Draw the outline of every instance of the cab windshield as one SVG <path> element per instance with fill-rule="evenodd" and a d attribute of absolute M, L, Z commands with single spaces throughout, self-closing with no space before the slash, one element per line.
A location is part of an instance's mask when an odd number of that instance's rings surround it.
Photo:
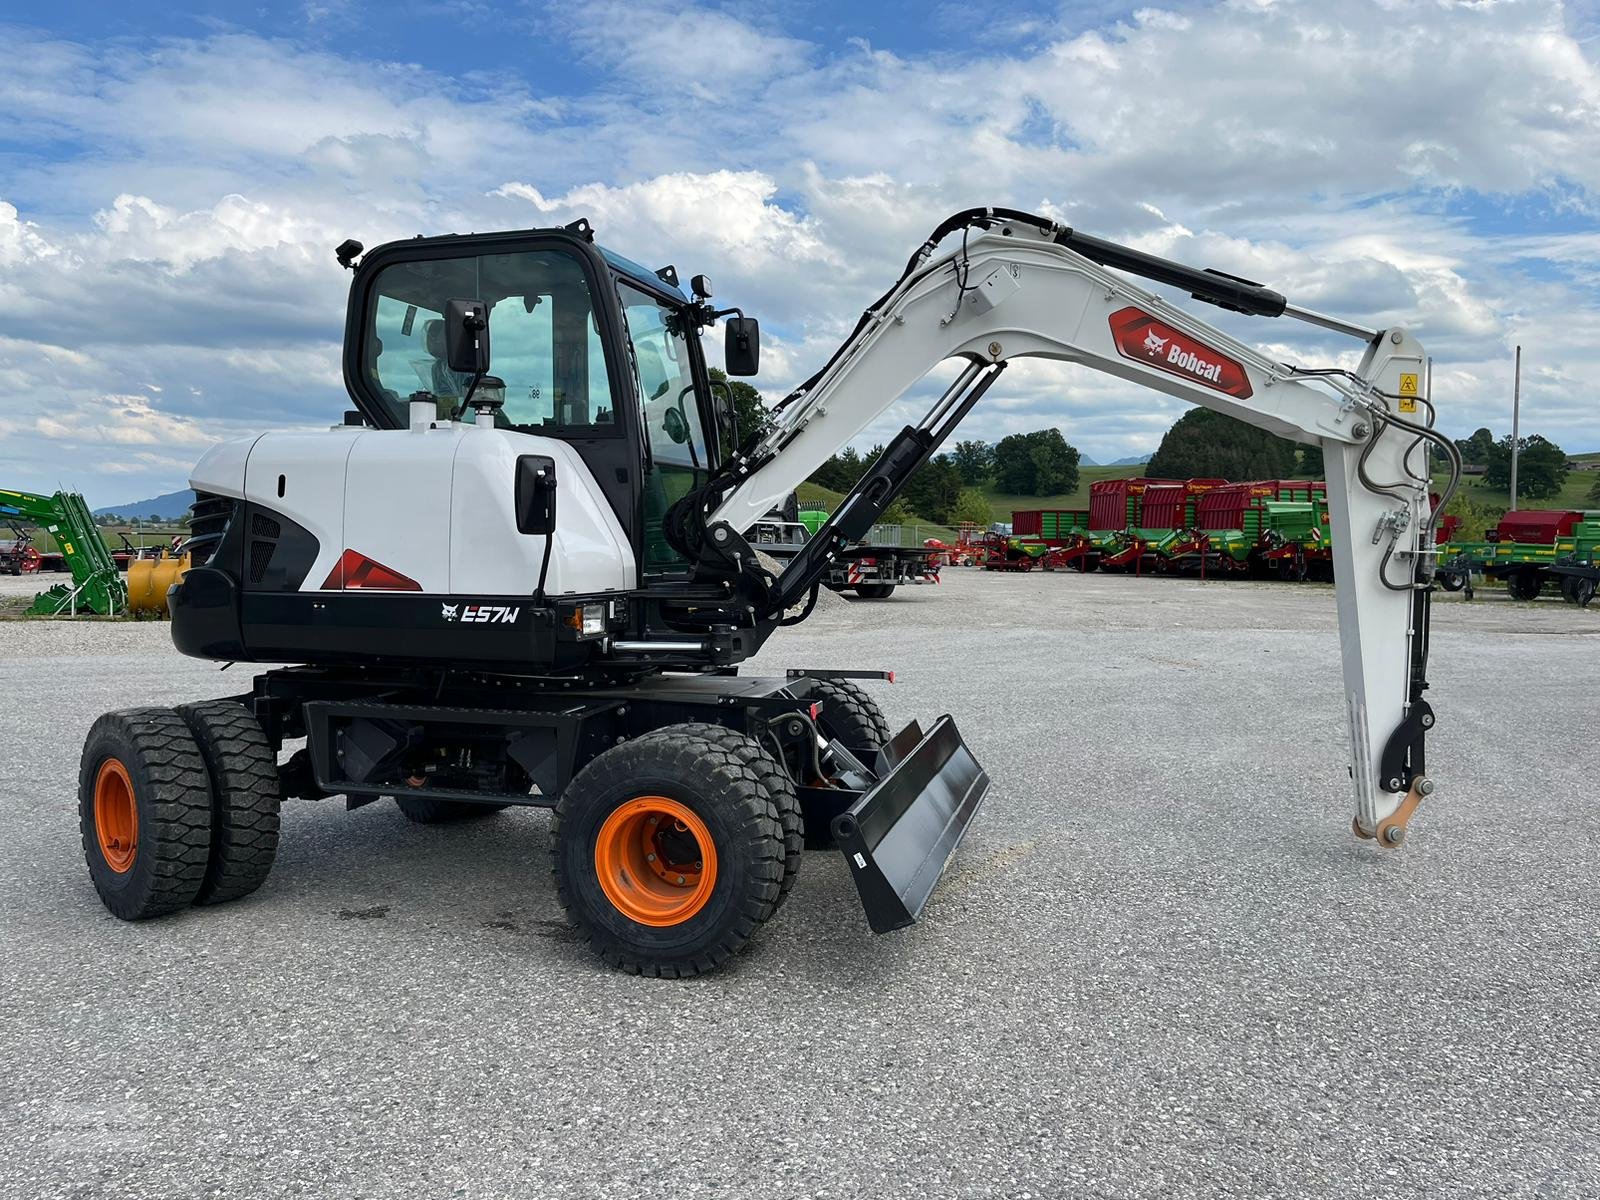
<path fill-rule="evenodd" d="M 369 304 L 364 373 L 398 425 L 406 424 L 406 405 L 413 392 L 432 392 L 441 418 L 458 411 L 472 378 L 450 370 L 445 361 L 443 310 L 449 299 L 480 299 L 488 305 L 493 376 L 505 383 L 505 403 L 496 424 L 551 436 L 596 435 L 616 430 L 616 410 L 587 280 L 579 263 L 564 251 L 544 250 L 395 263 L 379 272 Z"/>

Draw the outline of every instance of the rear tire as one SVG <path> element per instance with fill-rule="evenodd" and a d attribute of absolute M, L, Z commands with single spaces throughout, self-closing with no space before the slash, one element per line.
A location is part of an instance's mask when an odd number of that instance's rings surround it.
<path fill-rule="evenodd" d="M 871 600 L 887 599 L 894 593 L 896 584 L 862 584 L 856 586 L 855 590 L 859 598 Z"/>
<path fill-rule="evenodd" d="M 426 825 L 446 824 L 485 817 L 504 810 L 509 805 L 446 800 L 423 796 L 397 796 L 395 803 L 407 820 L 415 824 Z"/>
<path fill-rule="evenodd" d="M 1463 573 L 1452 571 L 1438 573 L 1438 579 L 1441 586 L 1448 592 L 1460 592 L 1465 586 L 1466 580 Z"/>
<path fill-rule="evenodd" d="M 164 915 L 191 905 L 205 880 L 211 845 L 212 807 L 209 781 L 200 750 L 183 719 L 171 709 L 149 707 L 117 711 L 101 716 L 90 729 L 81 758 L 79 787 L 80 833 L 91 880 L 107 909 L 122 920 L 141 920 Z"/>
<path fill-rule="evenodd" d="M 777 905 L 785 858 L 784 834 L 758 772 L 747 765 L 744 756 L 680 725 L 614 747 L 594 758 L 568 785 L 555 809 L 553 865 L 560 899 L 573 925 L 606 961 L 630 973 L 685 978 L 714 970 L 740 951 Z"/>
<path fill-rule="evenodd" d="M 211 781 L 212 835 L 206 874 L 194 902 L 198 904 L 220 903 L 240 898 L 258 889 L 271 872 L 279 839 L 281 795 L 276 757 L 254 715 L 235 701 L 217 700 L 178 706 L 177 710 L 195 739 Z"/>
<path fill-rule="evenodd" d="M 1540 595 L 1543 587 L 1543 581 L 1539 574 L 1533 571 L 1519 571 L 1507 577 L 1506 584 L 1512 599 L 1520 601 L 1533 601 Z"/>

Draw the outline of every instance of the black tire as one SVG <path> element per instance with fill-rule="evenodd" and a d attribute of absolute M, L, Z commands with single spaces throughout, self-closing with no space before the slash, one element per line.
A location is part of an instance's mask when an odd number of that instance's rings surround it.
<path fill-rule="evenodd" d="M 484 817 L 504 810 L 509 805 L 446 800 L 423 796 L 399 796 L 394 798 L 397 806 L 409 822 L 422 825 L 447 824 Z"/>
<path fill-rule="evenodd" d="M 781 908 L 795 884 L 806 845 L 805 821 L 792 778 L 769 750 L 752 737 L 727 727 L 702 723 L 689 723 L 655 731 L 645 736 L 651 738 L 680 736 L 686 734 L 701 736 L 737 756 L 758 775 L 771 803 L 772 813 L 782 829 L 784 848 L 783 872 L 774 912 Z"/>
<path fill-rule="evenodd" d="M 824 702 L 820 723 L 824 733 L 841 741 L 859 756 L 864 752 L 868 757 L 864 760 L 870 766 L 878 748 L 892 737 L 888 723 L 875 699 L 854 681 L 825 679 L 812 682 L 810 695 Z"/>
<path fill-rule="evenodd" d="M 270 874 L 279 840 L 281 795 L 277 759 L 258 721 L 244 706 L 228 699 L 180 705 L 176 711 L 186 723 L 199 748 L 211 782 L 212 831 L 207 870 L 194 902 L 198 904 L 222 903 L 240 898 L 257 890 Z"/>
<path fill-rule="evenodd" d="M 1537 599 L 1543 589 L 1543 578 L 1535 571 L 1518 571 L 1507 576 L 1506 585 L 1512 599 L 1520 601 L 1531 601 Z"/>
<path fill-rule="evenodd" d="M 93 723 L 80 760 L 79 798 L 81 839 L 92 883 L 107 909 L 122 920 L 141 920 L 164 915 L 191 905 L 205 878 L 211 843 L 212 808 L 209 781 L 200 750 L 183 719 L 171 709 L 148 707 L 109 712 Z M 109 861 L 96 825 L 114 802 L 132 816 L 131 835 L 125 843 L 127 859 L 118 866 Z"/>
<path fill-rule="evenodd" d="M 1465 587 L 1466 579 L 1463 573 L 1451 570 L 1439 573 L 1437 577 L 1441 586 L 1448 592 L 1459 592 Z"/>
<path fill-rule="evenodd" d="M 887 599 L 894 593 L 896 584 L 860 584 L 855 587 L 856 594 L 862 599 L 875 600 Z"/>
<path fill-rule="evenodd" d="M 688 977 L 712 971 L 739 952 L 776 907 L 785 853 L 783 833 L 759 774 L 740 755 L 709 739 L 674 726 L 614 747 L 594 758 L 568 785 L 555 809 L 553 858 L 559 897 L 570 919 L 585 939 L 607 962 L 628 972 L 661 977 Z M 673 924 L 645 924 L 627 915 L 604 891 L 597 862 L 597 844 L 609 818 L 630 803 L 648 798 L 666 799 L 700 821 L 715 850 L 717 868 L 704 901 Z"/>
<path fill-rule="evenodd" d="M 1594 598 L 1597 591 L 1597 581 L 1591 578 L 1581 577 L 1574 577 L 1573 601 L 1581 607 L 1587 607 Z"/>
<path fill-rule="evenodd" d="M 1561 576 L 1559 580 L 1559 589 L 1563 599 L 1567 602 L 1574 604 L 1578 603 L 1577 597 L 1574 585 L 1578 582 L 1578 578 L 1571 576 Z"/>

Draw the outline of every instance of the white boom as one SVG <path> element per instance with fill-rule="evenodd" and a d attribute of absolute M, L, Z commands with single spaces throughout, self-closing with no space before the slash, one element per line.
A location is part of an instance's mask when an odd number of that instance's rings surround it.
<path fill-rule="evenodd" d="M 1318 374 L 1278 363 L 1073 249 L 1060 228 L 1036 221 L 995 218 L 960 248 L 936 257 L 930 242 L 923 257 L 871 311 L 823 372 L 780 404 L 774 426 L 744 457 L 743 476 L 709 515 L 709 521 L 745 529 L 946 358 L 964 359 L 968 365 L 919 428 L 948 432 L 948 419 L 984 368 L 1026 356 L 1073 362 L 1217 410 L 1279 435 L 1324 449 L 1358 833 L 1397 846 L 1416 801 L 1433 789 L 1427 779 L 1380 772 L 1381 751 L 1415 706 L 1424 728 L 1433 721 L 1414 684 L 1414 614 L 1426 616 L 1433 524 L 1420 439 L 1431 439 L 1431 405 L 1418 391 L 1425 360 L 1420 344 L 1405 329 L 1367 330 L 1280 303 L 1277 310 L 1369 341 L 1358 369 Z M 1429 420 L 1413 415 L 1419 402 L 1429 409 Z"/>

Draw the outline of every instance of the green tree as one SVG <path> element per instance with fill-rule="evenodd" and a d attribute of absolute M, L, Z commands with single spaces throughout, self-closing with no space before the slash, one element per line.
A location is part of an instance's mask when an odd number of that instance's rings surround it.
<path fill-rule="evenodd" d="M 866 466 L 860 454 L 853 448 L 848 448 L 830 457 L 809 477 L 809 481 L 834 491 L 848 493 L 860 479 Z"/>
<path fill-rule="evenodd" d="M 1149 477 L 1180 479 L 1211 477 L 1241 481 L 1287 477 L 1296 469 L 1296 444 L 1214 410 L 1196 407 L 1179 418 L 1165 435 L 1146 469 Z"/>
<path fill-rule="evenodd" d="M 772 417 L 760 392 L 752 385 L 742 380 L 731 380 L 721 368 L 711 368 L 708 373 L 714 385 L 713 392 L 720 402 L 724 394 L 731 393 L 736 430 L 733 442 L 735 446 L 741 445 L 753 434 L 764 431 L 771 423 Z"/>
<path fill-rule="evenodd" d="M 993 521 L 993 510 L 988 500 L 983 493 L 973 488 L 965 488 L 960 493 L 950 518 L 951 523 L 971 522 L 981 527 L 985 527 Z"/>
<path fill-rule="evenodd" d="M 906 525 L 918 523 L 917 514 L 912 511 L 903 497 L 897 497 L 885 510 L 878 519 L 878 524 L 895 525 Z"/>
<path fill-rule="evenodd" d="M 962 481 L 959 471 L 949 456 L 941 455 L 922 466 L 910 478 L 901 493 L 901 498 L 912 509 L 934 523 L 943 524 L 949 520 L 962 491 Z"/>
<path fill-rule="evenodd" d="M 1488 464 L 1493 456 L 1496 445 L 1496 441 L 1492 433 L 1488 428 L 1480 427 L 1469 438 L 1457 440 L 1456 444 L 1461 453 L 1464 463 Z"/>
<path fill-rule="evenodd" d="M 1058 429 L 1051 428 L 1030 433 L 1009 435 L 994 446 L 994 477 L 996 487 L 1001 493 L 1015 495 L 1050 495 L 1075 491 L 1078 487 L 1080 452 L 1066 441 Z"/>
<path fill-rule="evenodd" d="M 1298 468 L 1299 476 L 1312 479 L 1326 479 L 1326 469 L 1322 446 L 1298 446 L 1299 459 Z"/>
<path fill-rule="evenodd" d="M 994 466 L 994 450 L 987 443 L 977 440 L 958 441 L 953 448 L 952 458 L 963 482 L 968 485 L 977 485 L 988 477 Z"/>
<path fill-rule="evenodd" d="M 1598 474 L 1587 494 L 1587 502 L 1593 505 L 1600 506 L 1600 474 Z"/>
<path fill-rule="evenodd" d="M 1555 495 L 1561 491 L 1567 477 L 1566 456 L 1559 446 L 1537 434 L 1519 440 L 1517 498 L 1544 499 Z M 1512 440 L 1509 434 L 1493 445 L 1484 478 L 1488 487 L 1509 493 Z"/>

